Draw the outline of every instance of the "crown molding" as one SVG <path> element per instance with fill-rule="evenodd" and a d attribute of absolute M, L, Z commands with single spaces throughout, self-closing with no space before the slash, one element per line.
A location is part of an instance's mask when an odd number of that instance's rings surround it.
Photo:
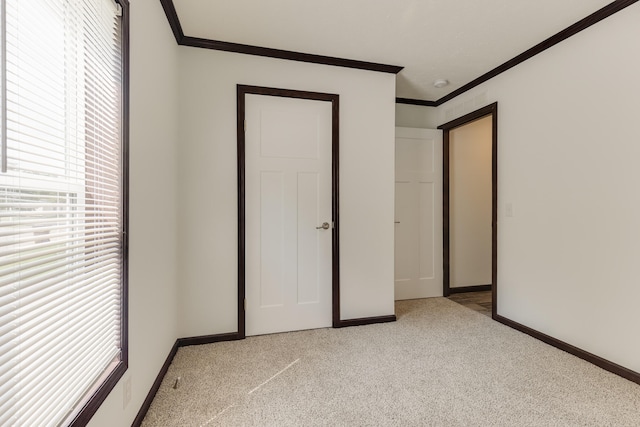
<path fill-rule="evenodd" d="M 202 38 L 193 37 L 185 35 L 182 29 L 173 0 L 160 0 L 178 45 L 209 49 L 258 56 L 288 60 L 349 68 L 395 74 L 399 73 L 404 67 L 356 60 L 298 52 L 229 42 Z"/>
<path fill-rule="evenodd" d="M 160 0 L 176 40 L 179 45 L 267 57 L 326 65 L 343 67 L 395 74 L 399 73 L 404 67 L 349 59 L 325 56 L 235 43 L 209 39 L 186 36 L 183 31 L 174 5 L 173 0 Z M 437 107 L 470 90 L 529 59 L 635 3 L 640 0 L 616 0 L 602 8 L 504 63 L 435 101 L 406 98 L 396 98 L 396 103 L 422 106 Z"/>
<path fill-rule="evenodd" d="M 423 100 L 407 98 L 396 98 L 396 103 L 401 104 L 414 105 L 425 106 L 434 107 L 438 106 L 437 101 Z"/>
<path fill-rule="evenodd" d="M 567 39 L 635 3 L 640 0 L 616 0 L 588 16 L 552 36 L 531 48 L 459 88 L 435 101 L 437 107 L 510 69 Z"/>

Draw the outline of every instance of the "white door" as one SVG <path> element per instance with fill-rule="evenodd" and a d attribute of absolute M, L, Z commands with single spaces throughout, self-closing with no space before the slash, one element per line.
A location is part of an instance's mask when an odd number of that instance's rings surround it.
<path fill-rule="evenodd" d="M 442 250 L 442 134 L 440 130 L 405 128 L 396 128 L 395 191 L 395 300 L 442 296 Z"/>
<path fill-rule="evenodd" d="M 245 112 L 245 219 L 246 247 L 245 252 L 246 336 L 332 326 L 332 200 L 331 161 L 332 107 L 331 102 L 247 94 Z"/>

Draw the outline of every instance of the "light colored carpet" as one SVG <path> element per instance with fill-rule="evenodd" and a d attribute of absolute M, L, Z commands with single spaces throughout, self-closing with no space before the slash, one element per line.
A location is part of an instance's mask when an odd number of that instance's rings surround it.
<path fill-rule="evenodd" d="M 180 348 L 142 426 L 534 426 L 640 426 L 640 386 L 612 374 L 489 319 L 485 316 L 443 298 L 397 302 L 398 322 L 340 329 L 322 329 L 254 337 L 239 341 Z M 177 390 L 172 388 L 177 376 L 182 378 Z"/>

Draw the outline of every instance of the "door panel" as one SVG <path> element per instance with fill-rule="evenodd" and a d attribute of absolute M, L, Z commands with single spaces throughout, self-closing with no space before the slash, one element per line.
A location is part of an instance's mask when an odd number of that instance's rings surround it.
<path fill-rule="evenodd" d="M 320 141 L 317 134 L 319 116 L 314 112 L 300 111 L 290 108 L 275 107 L 274 109 L 263 109 L 260 113 L 260 153 L 262 157 L 318 159 Z M 320 101 L 297 100 L 287 99 L 287 102 L 318 102 Z M 248 95 L 253 98 L 261 95 Z"/>
<path fill-rule="evenodd" d="M 283 306 L 283 287 L 286 264 L 283 209 L 284 203 L 284 174 L 280 172 L 260 172 L 260 211 L 261 215 L 260 222 L 260 286 L 260 307 L 270 307 Z"/>
<path fill-rule="evenodd" d="M 325 220 L 319 217 L 320 206 L 319 194 L 321 177 L 319 173 L 298 173 L 298 236 L 298 278 L 297 282 L 298 286 L 297 299 L 298 304 L 311 304 L 320 302 L 321 268 L 326 267 L 321 264 L 321 250 L 319 238 L 321 234 L 328 234 L 323 231 L 321 232 L 315 228 Z"/>
<path fill-rule="evenodd" d="M 395 285 L 395 300 L 442 296 L 442 174 L 441 165 L 442 153 L 441 132 L 436 130 L 403 128 L 396 128 L 396 164 Z"/>
<path fill-rule="evenodd" d="M 442 263 L 436 265 L 437 252 L 441 252 L 442 247 L 436 245 L 437 240 L 436 236 L 442 228 L 441 224 L 436 222 L 436 210 L 440 212 L 441 204 L 436 204 L 436 186 L 434 181 L 424 181 L 420 180 L 418 184 L 419 210 L 418 226 L 419 232 L 418 238 L 420 246 L 418 253 L 421 255 L 418 260 L 419 270 L 419 276 L 421 280 L 432 280 L 439 277 L 435 268 L 442 269 Z"/>
<path fill-rule="evenodd" d="M 324 222 L 331 224 L 331 147 L 332 111 L 330 102 L 247 94 L 245 110 L 246 129 L 245 136 L 245 216 L 246 244 L 245 276 L 246 298 L 246 336 L 331 326 L 332 248 L 332 229 L 316 229 Z"/>
<path fill-rule="evenodd" d="M 400 181 L 396 177 L 395 194 L 395 216 L 396 220 L 395 231 L 395 273 L 396 295 L 398 294 L 399 283 L 405 283 L 412 280 L 415 275 L 413 269 L 417 262 L 419 248 L 415 246 L 416 240 L 412 238 L 413 230 L 409 225 L 415 223 L 415 219 L 411 217 L 417 211 L 412 186 L 410 181 Z"/>

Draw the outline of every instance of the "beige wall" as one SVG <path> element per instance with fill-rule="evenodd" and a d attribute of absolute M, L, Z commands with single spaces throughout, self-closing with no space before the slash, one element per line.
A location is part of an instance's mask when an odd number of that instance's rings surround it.
<path fill-rule="evenodd" d="M 438 126 L 438 118 L 437 109 L 434 107 L 418 106 L 414 105 L 397 103 L 395 106 L 395 123 L 397 127 L 421 128 L 434 129 Z"/>
<path fill-rule="evenodd" d="M 236 102 L 236 84 L 243 84 L 340 94 L 340 245 L 341 319 L 393 315 L 394 169 L 394 141 L 395 75 L 266 58 L 193 48 L 180 48 L 180 69 L 180 214 L 179 262 L 180 266 L 179 333 L 181 337 L 237 331 L 237 269 Z"/>
<path fill-rule="evenodd" d="M 177 47 L 159 2 L 155 0 L 136 0 L 131 2 L 131 9 L 130 180 L 129 327 L 129 369 L 90 422 L 91 427 L 127 426 L 131 424 L 177 337 L 177 249 L 177 190 L 178 182 L 176 157 L 177 135 Z M 123 384 L 128 378 L 131 382 L 132 397 L 127 407 L 123 408 Z"/>
<path fill-rule="evenodd" d="M 638 255 L 640 251 L 640 200 L 637 196 L 640 179 L 640 130 L 638 126 L 640 83 L 640 56 L 638 52 L 640 4 L 636 3 L 552 48 L 438 108 L 441 124 L 476 108 L 474 98 L 498 103 L 498 290 L 498 313 L 506 317 L 640 373 L 640 343 L 636 326 L 640 323 L 638 273 Z M 513 217 L 506 217 L 506 204 L 513 204 Z"/>
<path fill-rule="evenodd" d="M 491 155 L 492 149 L 492 120 L 490 116 L 451 130 L 449 135 L 450 161 L 450 288 L 491 284 L 492 279 L 491 275 L 492 189 L 491 179 L 492 163 Z"/>

